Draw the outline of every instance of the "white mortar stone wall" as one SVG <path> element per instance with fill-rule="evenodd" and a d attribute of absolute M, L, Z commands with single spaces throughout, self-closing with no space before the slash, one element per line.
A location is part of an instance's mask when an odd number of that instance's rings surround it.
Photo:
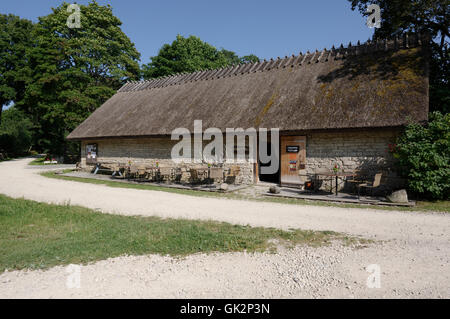
<path fill-rule="evenodd" d="M 389 129 L 381 129 L 379 130 L 335 132 L 328 132 L 307 134 L 307 146 L 306 153 L 307 161 L 306 170 L 307 174 L 313 174 L 322 170 L 327 170 L 331 171 L 335 164 L 337 164 L 340 172 L 347 172 L 362 171 L 362 173 L 372 176 L 379 172 L 383 173 L 383 183 L 394 188 L 403 183 L 403 181 L 397 177 L 394 167 L 394 159 L 392 155 L 389 151 L 389 144 L 394 144 L 399 133 L 399 130 Z M 329 184 L 325 182 L 325 186 L 329 188 Z"/>
<path fill-rule="evenodd" d="M 155 166 L 157 162 L 159 166 L 178 167 L 183 166 L 187 172 L 191 168 L 200 166 L 200 163 L 184 163 L 178 164 L 171 160 L 171 153 L 172 147 L 179 141 L 173 141 L 169 138 L 141 138 L 137 139 L 106 139 L 87 141 L 83 141 L 81 147 L 81 166 L 86 169 L 86 144 L 98 144 L 98 154 L 97 161 L 100 163 L 119 163 L 126 164 L 130 163 L 140 165 Z M 254 173 L 253 164 L 249 163 L 240 163 L 230 164 L 226 163 L 223 168 L 227 169 L 237 165 L 241 168 L 235 182 L 239 184 L 252 184 L 254 181 Z"/>
<path fill-rule="evenodd" d="M 379 172 L 383 172 L 383 182 L 395 188 L 397 184 L 401 185 L 403 181 L 397 178 L 394 169 L 394 160 L 388 149 L 388 144 L 394 144 L 399 130 L 387 129 L 374 130 L 335 132 L 318 132 L 306 134 L 307 140 L 306 159 L 307 157 L 306 169 L 302 173 L 313 174 L 321 170 L 331 171 L 335 163 L 339 165 L 340 171 L 351 172 L 359 170 L 372 176 Z M 82 167 L 86 167 L 86 161 L 85 156 L 86 144 L 98 143 L 98 162 L 105 163 L 130 163 L 155 166 L 158 161 L 160 166 L 180 166 L 171 160 L 171 149 L 178 142 L 165 138 L 139 138 L 137 139 L 104 139 L 93 141 L 83 141 L 81 149 L 81 161 Z M 235 183 L 246 184 L 254 183 L 254 165 L 250 163 L 238 163 L 236 164 L 224 164 L 225 169 L 234 165 L 239 165 L 241 170 Z M 195 163 L 187 163 L 183 165 L 188 169 L 200 165 Z M 330 184 L 324 183 L 324 187 L 329 188 Z"/>

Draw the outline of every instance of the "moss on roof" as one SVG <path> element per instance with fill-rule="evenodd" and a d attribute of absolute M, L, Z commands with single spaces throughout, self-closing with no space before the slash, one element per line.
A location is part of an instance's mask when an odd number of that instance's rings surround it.
<path fill-rule="evenodd" d="M 385 43 L 384 47 L 374 43 L 374 50 L 367 44 L 361 46 L 289 57 L 282 59 L 189 74 L 183 74 L 156 80 L 127 84 L 69 135 L 69 139 L 78 139 L 109 137 L 168 135 L 176 128 L 183 127 L 193 130 L 194 120 L 203 120 L 203 128 L 214 127 L 221 129 L 242 127 L 247 128 L 253 127 L 278 128 L 282 131 L 346 128 L 381 127 L 402 126 L 410 120 L 426 121 L 428 112 L 428 82 L 426 49 L 420 45 L 410 46 Z"/>

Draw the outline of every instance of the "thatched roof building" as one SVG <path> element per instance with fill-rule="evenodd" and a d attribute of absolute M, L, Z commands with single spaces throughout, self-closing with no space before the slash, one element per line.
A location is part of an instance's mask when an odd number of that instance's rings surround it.
<path fill-rule="evenodd" d="M 181 74 L 145 81 L 127 83 L 67 137 L 73 141 L 90 138 L 167 135 L 175 128 L 184 127 L 192 129 L 194 120 L 203 120 L 203 126 L 224 129 L 228 127 L 262 127 L 267 128 L 278 127 L 281 131 L 373 127 L 393 127 L 403 125 L 409 121 L 426 121 L 428 111 L 428 81 L 426 60 L 420 37 L 410 37 L 387 42 L 370 42 L 360 45 L 336 48 L 262 62 L 243 64 L 215 70 L 208 70 L 187 74 Z"/>
<path fill-rule="evenodd" d="M 428 108 L 428 73 L 426 40 L 418 36 L 405 36 L 388 41 L 370 42 L 291 56 L 280 59 L 237 65 L 214 70 L 207 70 L 186 74 L 179 74 L 151 80 L 127 83 L 69 135 L 68 139 L 82 141 L 82 164 L 87 164 L 85 157 L 103 162 L 137 162 L 150 165 L 158 164 L 172 165 L 170 154 L 173 143 L 169 137 L 175 128 L 186 128 L 193 131 L 194 120 L 203 120 L 203 128 L 218 128 L 224 131 L 228 128 L 279 128 L 281 133 L 281 149 L 280 170 L 273 180 L 291 184 L 301 184 L 303 175 L 324 167 L 328 169 L 338 163 L 345 171 L 360 169 L 375 171 L 392 168 L 392 158 L 387 150 L 390 143 L 394 143 L 400 128 L 411 121 L 422 122 L 427 120 Z M 239 180 L 248 183 L 258 180 L 260 165 L 242 165 Z"/>

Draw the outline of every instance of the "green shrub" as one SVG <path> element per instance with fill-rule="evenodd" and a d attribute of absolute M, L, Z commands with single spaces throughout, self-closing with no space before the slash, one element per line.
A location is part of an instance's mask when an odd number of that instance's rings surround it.
<path fill-rule="evenodd" d="M 32 141 L 32 132 L 31 134 L 32 123 L 22 112 L 15 108 L 12 107 L 2 113 L 2 121 L 0 127 L 0 153 L 7 154 L 10 156 L 19 156 L 27 154 L 30 148 Z"/>
<path fill-rule="evenodd" d="M 400 174 L 407 179 L 409 191 L 420 197 L 430 199 L 448 199 L 450 191 L 450 114 L 442 114 L 438 112 L 430 113 L 430 122 L 425 126 L 415 123 L 408 125 L 403 133 L 399 138 L 396 145 L 392 149 L 394 156 L 398 161 L 399 169 Z"/>

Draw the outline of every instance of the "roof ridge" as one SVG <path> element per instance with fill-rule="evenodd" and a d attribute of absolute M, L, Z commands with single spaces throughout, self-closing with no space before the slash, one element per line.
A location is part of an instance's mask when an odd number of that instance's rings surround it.
<path fill-rule="evenodd" d="M 355 46 L 350 42 L 346 48 L 342 43 L 336 50 L 334 44 L 328 51 L 325 47 L 322 51 L 315 50 L 312 54 L 309 50 L 304 56 L 302 52 L 297 55 L 287 56 L 284 58 L 270 59 L 268 62 L 266 59 L 255 62 L 240 63 L 213 69 L 204 69 L 192 72 L 183 72 L 151 79 L 138 81 L 127 81 L 117 92 L 124 92 L 139 91 L 154 88 L 160 88 L 173 85 L 177 85 L 202 80 L 208 80 L 259 72 L 268 71 L 272 69 L 285 68 L 289 66 L 293 67 L 297 65 L 323 63 L 328 61 L 344 59 L 349 56 L 360 55 L 375 52 L 417 47 L 429 42 L 429 35 L 416 33 L 404 33 L 388 39 L 370 39 L 361 45 L 359 40 Z"/>

